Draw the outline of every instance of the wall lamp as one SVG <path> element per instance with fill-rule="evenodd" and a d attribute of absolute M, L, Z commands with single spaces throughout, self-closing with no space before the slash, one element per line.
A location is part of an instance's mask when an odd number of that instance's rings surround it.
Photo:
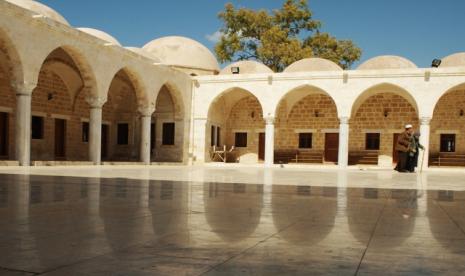
<path fill-rule="evenodd" d="M 459 113 L 459 116 L 462 117 L 464 116 L 464 111 L 462 108 Z"/>
<path fill-rule="evenodd" d="M 386 108 L 383 113 L 384 117 L 388 117 L 389 113 L 389 112 Z"/>
<path fill-rule="evenodd" d="M 240 68 L 238 67 L 231 67 L 231 73 L 234 74 L 239 74 L 240 72 Z"/>
<path fill-rule="evenodd" d="M 319 115 L 320 115 L 318 110 L 315 110 L 314 115 L 315 117 L 319 117 Z"/>
<path fill-rule="evenodd" d="M 53 93 L 48 93 L 47 95 L 47 99 L 48 101 L 52 100 L 54 96 L 53 97 Z"/>
<path fill-rule="evenodd" d="M 442 60 L 441 62 L 441 59 L 433 59 L 431 67 L 438 68 L 441 64 Z"/>

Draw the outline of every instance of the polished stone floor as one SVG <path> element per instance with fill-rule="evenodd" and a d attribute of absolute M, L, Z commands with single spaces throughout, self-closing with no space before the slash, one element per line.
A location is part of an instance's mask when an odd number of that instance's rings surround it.
<path fill-rule="evenodd" d="M 464 173 L 432 172 L 420 174 L 400 174 L 393 172 L 290 170 L 246 168 L 213 168 L 173 167 L 145 169 L 133 167 L 112 167 L 108 168 L 12 168 L 0 170 L 0 275 L 319 275 L 462 275 L 465 270 L 465 180 Z"/>

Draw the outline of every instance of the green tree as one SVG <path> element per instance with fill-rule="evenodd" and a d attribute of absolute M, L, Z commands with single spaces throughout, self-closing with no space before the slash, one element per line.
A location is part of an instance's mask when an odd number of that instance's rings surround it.
<path fill-rule="evenodd" d="M 277 72 L 284 70 L 288 65 L 300 59 L 312 57 L 319 57 L 331 60 L 345 68 L 349 68 L 356 61 L 360 59 L 361 51 L 351 40 L 339 40 L 327 33 L 320 32 L 321 22 L 313 19 L 313 14 L 309 8 L 306 0 L 286 0 L 281 9 L 271 12 L 264 10 L 253 10 L 245 8 L 236 9 L 230 2 L 219 15 L 224 24 L 220 30 L 222 34 L 220 40 L 215 47 L 215 51 L 221 63 L 242 60 L 255 60 L 260 61 Z"/>

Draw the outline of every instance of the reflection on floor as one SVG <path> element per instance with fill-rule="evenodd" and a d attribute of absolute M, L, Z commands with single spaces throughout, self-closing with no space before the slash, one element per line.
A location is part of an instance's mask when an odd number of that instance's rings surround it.
<path fill-rule="evenodd" d="M 208 275 L 323 275 L 440 274 L 461 274 L 465 269 L 465 191 L 412 189 L 355 188 L 333 185 L 278 185 L 113 178 L 0 174 L 0 271 L 0 275 Z"/>

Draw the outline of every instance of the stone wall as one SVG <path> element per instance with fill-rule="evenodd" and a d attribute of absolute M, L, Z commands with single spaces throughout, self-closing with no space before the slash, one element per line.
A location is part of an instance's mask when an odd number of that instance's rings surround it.
<path fill-rule="evenodd" d="M 325 129 L 339 129 L 336 105 L 330 97 L 323 94 L 313 94 L 304 97 L 293 106 L 289 108 L 286 98 L 280 103 L 275 124 L 275 149 L 299 149 L 299 132 L 312 132 L 312 150 L 324 150 L 325 140 Z"/>
<path fill-rule="evenodd" d="M 456 153 L 465 154 L 465 115 L 460 116 L 460 110 L 465 110 L 465 90 L 456 90 L 448 93 L 441 97 L 436 106 L 434 112 L 431 122 L 430 149 L 430 154 L 434 155 L 439 153 L 440 149 L 440 134 L 456 134 L 456 143 L 455 147 Z"/>
<path fill-rule="evenodd" d="M 400 96 L 393 93 L 380 93 L 372 96 L 365 100 L 360 106 L 353 117 L 350 121 L 349 151 L 361 151 L 365 150 L 366 137 L 366 133 L 380 133 L 380 147 L 379 154 L 392 157 L 393 149 L 393 141 L 394 133 L 399 133 L 403 131 L 403 127 L 408 123 L 413 125 L 419 131 L 419 123 L 417 114 L 415 109 L 407 100 Z M 387 116 L 384 115 L 387 111 Z"/>

